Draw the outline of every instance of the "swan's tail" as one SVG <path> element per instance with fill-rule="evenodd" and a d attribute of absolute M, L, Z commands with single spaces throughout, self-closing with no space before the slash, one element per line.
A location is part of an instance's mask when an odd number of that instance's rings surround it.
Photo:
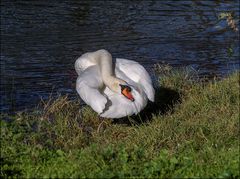
<path fill-rule="evenodd" d="M 87 68 L 90 66 L 91 66 L 93 65 L 89 63 L 89 59 L 87 58 L 85 58 L 81 56 L 81 57 L 78 58 L 75 62 L 75 70 L 78 74 L 79 75 Z"/>
<path fill-rule="evenodd" d="M 94 63 L 94 62 L 91 58 L 91 54 L 93 53 L 89 52 L 87 53 L 86 53 L 79 57 L 75 62 L 75 69 L 79 76 L 85 69 L 86 69 L 91 66 L 96 65 L 96 63 Z"/>
<path fill-rule="evenodd" d="M 80 74 L 83 70 L 81 64 L 81 57 L 79 58 L 75 61 L 75 66 L 74 64 L 75 70 L 79 76 Z"/>

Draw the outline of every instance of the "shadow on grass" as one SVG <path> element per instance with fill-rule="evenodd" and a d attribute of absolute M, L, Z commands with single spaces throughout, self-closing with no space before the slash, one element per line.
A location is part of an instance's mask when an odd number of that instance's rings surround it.
<path fill-rule="evenodd" d="M 11 162 L 1 157 L 0 159 L 1 169 L 1 175 L 0 173 L 1 178 L 15 177 L 17 178 L 21 176 L 21 171 L 17 169 L 14 169 L 10 166 L 13 166 L 13 162 Z M 1 166 L 3 166 L 6 165 L 10 167 L 7 169 L 5 169 Z"/>
<path fill-rule="evenodd" d="M 151 121 L 152 117 L 152 115 L 163 115 L 170 112 L 170 113 L 174 111 L 174 106 L 179 103 L 181 103 L 181 97 L 180 93 L 176 91 L 169 88 L 161 87 L 160 87 L 155 90 L 155 102 L 152 102 L 148 101 L 148 105 L 137 115 L 134 115 L 130 117 L 126 117 L 118 119 L 114 119 L 113 122 L 113 123 L 118 124 L 124 124 L 128 125 L 137 124 L 139 125 L 146 122 Z"/>

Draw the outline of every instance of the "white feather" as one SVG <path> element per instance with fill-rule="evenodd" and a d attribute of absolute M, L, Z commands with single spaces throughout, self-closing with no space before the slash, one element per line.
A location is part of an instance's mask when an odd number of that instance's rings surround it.
<path fill-rule="evenodd" d="M 100 116 L 108 118 L 120 118 L 126 116 L 130 116 L 139 113 L 147 104 L 148 99 L 154 102 L 154 90 L 152 86 L 152 82 L 150 77 L 146 70 L 138 63 L 134 61 L 123 59 L 117 58 L 116 60 L 115 69 L 109 69 L 111 65 L 105 63 L 112 63 L 112 61 L 107 61 L 107 60 L 103 63 L 99 63 L 98 60 L 103 60 L 98 56 L 103 56 L 107 59 L 111 58 L 108 53 L 108 52 L 104 50 L 99 50 L 101 51 L 87 53 L 82 55 L 75 63 L 75 69 L 79 75 L 77 81 L 76 88 L 78 93 L 85 103 L 91 106 Z M 114 92 L 107 87 L 103 81 L 107 79 L 106 75 L 111 74 L 111 70 L 114 71 L 116 77 L 121 79 L 128 83 L 132 90 L 132 94 L 135 100 L 134 103 L 121 94 Z M 104 72 L 100 71 L 104 68 Z"/>

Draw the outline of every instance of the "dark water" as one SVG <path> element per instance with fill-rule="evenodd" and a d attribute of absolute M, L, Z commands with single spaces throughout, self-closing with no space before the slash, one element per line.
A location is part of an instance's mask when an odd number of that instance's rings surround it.
<path fill-rule="evenodd" d="M 16 111 L 35 106 L 41 98 L 46 99 L 51 94 L 70 94 L 72 98 L 77 97 L 74 84 L 76 79 L 74 68 L 74 62 L 82 53 L 104 48 L 110 51 L 114 57 L 128 58 L 139 62 L 146 67 L 151 74 L 153 64 L 164 61 L 175 67 L 180 66 L 190 66 L 199 71 L 199 74 L 208 76 L 217 75 L 223 76 L 235 69 L 239 69 L 238 63 L 239 56 L 238 33 L 228 25 L 226 18 L 219 19 L 220 13 L 230 13 L 239 26 L 239 1 L 196 0 L 180 1 L 133 1 L 129 2 L 89 1 L 81 1 L 75 0 L 54 2 L 50 1 L 9 1 L 1 0 L 1 7 L 1 107 L 1 111 Z"/>

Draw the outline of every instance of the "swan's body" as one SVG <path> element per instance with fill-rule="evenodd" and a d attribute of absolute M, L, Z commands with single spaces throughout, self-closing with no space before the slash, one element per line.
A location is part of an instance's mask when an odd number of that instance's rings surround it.
<path fill-rule="evenodd" d="M 130 115 L 139 113 L 147 104 L 148 98 L 150 101 L 154 101 L 154 90 L 152 86 L 152 82 L 150 77 L 146 70 L 138 63 L 134 61 L 123 59 L 117 58 L 115 66 L 113 69 L 112 62 L 112 55 L 105 50 L 97 50 L 99 51 L 86 53 L 77 59 L 75 63 L 75 69 L 79 76 L 77 80 L 76 87 L 78 93 L 85 103 L 91 106 L 100 116 L 110 118 L 119 118 Z M 127 99 L 121 92 L 120 87 L 122 85 L 131 87 L 131 94 L 133 98 L 132 100 Z"/>

